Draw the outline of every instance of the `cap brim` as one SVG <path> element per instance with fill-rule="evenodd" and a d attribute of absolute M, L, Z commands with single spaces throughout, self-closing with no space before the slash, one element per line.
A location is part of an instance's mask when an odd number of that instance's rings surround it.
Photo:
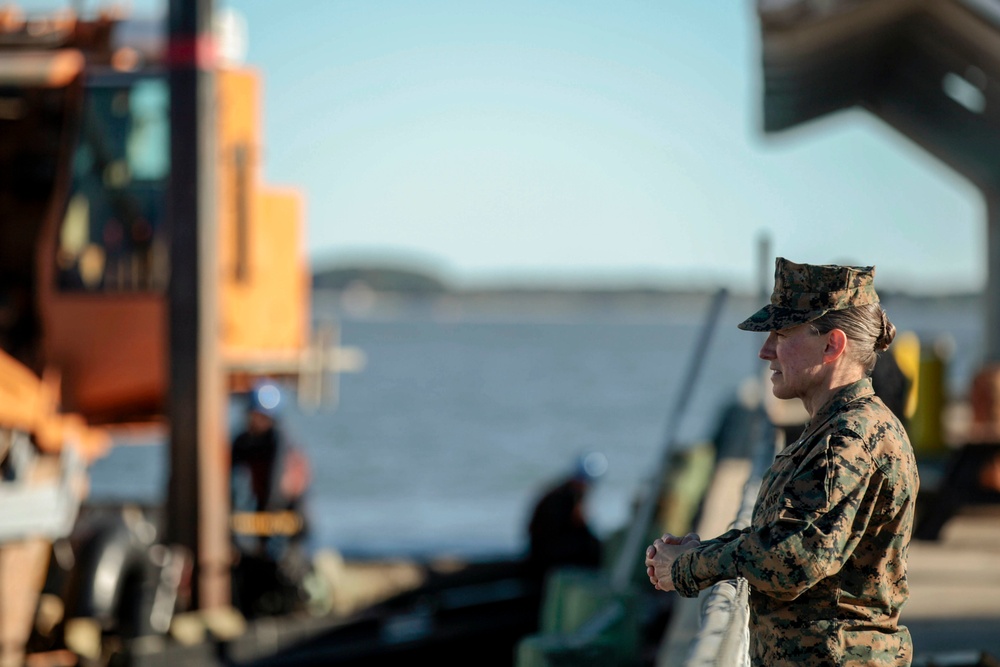
<path fill-rule="evenodd" d="M 748 331 L 761 332 L 770 332 L 804 324 L 819 318 L 827 312 L 827 310 L 808 311 L 795 310 L 768 304 L 739 324 L 738 328 Z"/>

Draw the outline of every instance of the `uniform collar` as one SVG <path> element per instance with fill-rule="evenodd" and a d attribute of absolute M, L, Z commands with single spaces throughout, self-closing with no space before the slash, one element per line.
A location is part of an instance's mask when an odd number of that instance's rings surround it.
<path fill-rule="evenodd" d="M 841 411 L 848 404 L 860 399 L 874 396 L 874 392 L 871 379 L 867 376 L 855 382 L 845 386 L 836 391 L 830 399 L 819 409 L 814 417 L 806 425 L 798 441 L 807 440 L 837 413 Z"/>

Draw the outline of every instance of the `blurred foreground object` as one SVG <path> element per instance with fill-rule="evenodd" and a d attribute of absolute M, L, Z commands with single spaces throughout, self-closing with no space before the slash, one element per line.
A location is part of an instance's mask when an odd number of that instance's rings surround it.
<path fill-rule="evenodd" d="M 93 661 L 105 661 L 140 636 L 168 637 L 173 620 L 204 603 L 225 605 L 229 585 L 208 590 L 204 581 L 227 583 L 231 544 L 227 471 L 224 467 L 224 407 L 227 395 L 246 391 L 262 378 L 299 385 L 301 397 L 314 407 L 329 399 L 328 375 L 361 369 L 365 361 L 361 351 L 338 347 L 333 325 L 317 332 L 312 329 L 309 263 L 304 252 L 303 196 L 296 190 L 263 183 L 259 73 L 242 64 L 241 25 L 230 12 L 213 24 L 221 33 L 184 40 L 176 18 L 212 7 L 209 2 L 171 0 L 169 15 L 142 19 L 105 6 L 85 16 L 69 9 L 37 16 L 10 5 L 0 8 L 0 323 L 0 585 L 0 665 L 22 665 L 26 649 L 40 662 L 72 651 Z M 171 498 L 182 501 L 166 508 L 88 508 L 86 464 L 107 451 L 115 429 L 127 427 L 154 443 L 168 431 L 170 452 L 183 454 L 171 477 Z M 194 154 L 204 172 L 190 198 L 173 166 Z M 199 401 L 193 430 L 174 408 L 193 395 Z M 176 125 L 179 112 L 192 108 L 184 90 L 203 103 L 189 128 Z M 199 543 L 187 544 L 162 529 L 186 521 Z M 204 322 L 176 306 L 181 301 L 213 316 Z M 191 432 L 192 447 L 178 447 L 181 433 Z M 176 370 L 193 368 L 202 360 L 196 379 Z M 175 86 L 189 73 L 199 86 Z M 199 215 L 181 215 L 193 201 Z M 203 151 L 202 137 L 211 136 L 211 150 Z"/>

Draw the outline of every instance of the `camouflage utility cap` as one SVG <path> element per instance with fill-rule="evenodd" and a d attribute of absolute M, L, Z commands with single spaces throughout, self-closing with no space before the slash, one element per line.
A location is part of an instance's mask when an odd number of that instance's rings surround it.
<path fill-rule="evenodd" d="M 775 281 L 770 303 L 738 325 L 740 329 L 751 331 L 770 332 L 810 322 L 829 312 L 859 306 L 880 303 L 874 288 L 874 266 L 862 267 L 798 264 L 779 257 L 776 260 Z"/>

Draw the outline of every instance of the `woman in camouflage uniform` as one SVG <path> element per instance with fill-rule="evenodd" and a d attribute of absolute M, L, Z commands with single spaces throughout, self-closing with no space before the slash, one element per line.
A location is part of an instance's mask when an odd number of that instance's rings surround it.
<path fill-rule="evenodd" d="M 879 352 L 887 349 L 895 334 L 873 288 L 874 267 L 798 264 L 777 258 L 772 302 L 739 325 L 741 329 L 769 333 L 758 355 L 769 363 L 773 394 L 781 399 L 800 398 L 811 417 L 801 436 L 778 454 L 760 486 L 750 526 L 703 542 L 694 534 L 679 538 L 666 534 L 646 550 L 647 573 L 655 587 L 689 597 L 719 581 L 743 576 L 750 585 L 750 657 L 755 666 L 908 666 L 912 660 L 912 640 L 906 627 L 898 624 L 900 610 L 908 596 L 906 561 L 919 483 L 913 450 L 898 419 L 873 392 L 870 376 Z"/>

